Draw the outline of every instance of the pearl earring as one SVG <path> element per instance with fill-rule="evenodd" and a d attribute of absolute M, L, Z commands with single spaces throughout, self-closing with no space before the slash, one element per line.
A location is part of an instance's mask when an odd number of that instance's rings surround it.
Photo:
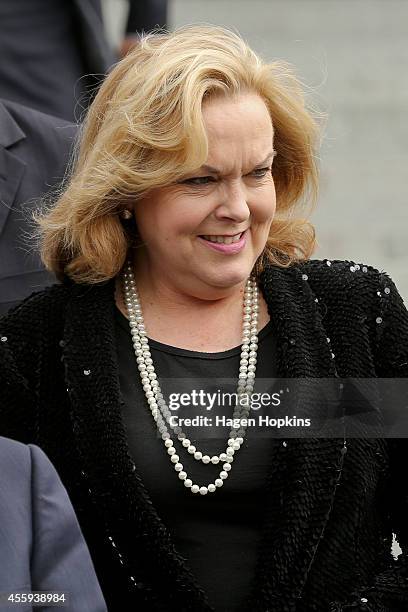
<path fill-rule="evenodd" d="M 131 211 L 127 209 L 125 209 L 120 212 L 120 217 L 125 220 L 130 220 L 132 217 L 133 216 Z"/>

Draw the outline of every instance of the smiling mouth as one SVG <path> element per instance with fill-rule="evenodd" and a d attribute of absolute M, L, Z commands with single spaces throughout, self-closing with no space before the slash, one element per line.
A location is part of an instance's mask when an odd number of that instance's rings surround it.
<path fill-rule="evenodd" d="M 221 235 L 201 235 L 200 237 L 210 242 L 224 244 L 232 244 L 238 242 L 242 237 L 245 232 L 241 232 L 239 233 L 231 236 Z"/>

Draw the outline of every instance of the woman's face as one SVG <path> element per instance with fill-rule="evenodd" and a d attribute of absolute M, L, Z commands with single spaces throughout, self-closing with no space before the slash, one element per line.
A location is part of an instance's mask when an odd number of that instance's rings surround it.
<path fill-rule="evenodd" d="M 189 288 L 191 294 L 201 295 L 210 289 L 232 288 L 246 280 L 265 245 L 276 208 L 276 195 L 271 170 L 273 158 L 273 129 L 270 116 L 262 99 L 254 94 L 246 94 L 234 99 L 216 98 L 206 101 L 203 106 L 203 114 L 209 145 L 208 159 L 204 165 L 175 184 L 153 190 L 146 198 L 136 203 L 134 209 L 137 226 L 144 245 L 137 253 L 137 265 L 156 278 L 180 288 Z"/>

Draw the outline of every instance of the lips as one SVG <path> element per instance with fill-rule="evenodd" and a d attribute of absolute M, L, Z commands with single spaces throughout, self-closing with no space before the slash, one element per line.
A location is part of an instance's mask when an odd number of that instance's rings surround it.
<path fill-rule="evenodd" d="M 247 239 L 247 230 L 246 230 L 238 234 L 232 235 L 204 235 L 198 236 L 198 239 L 201 243 L 205 247 L 226 255 L 234 255 L 240 252 L 245 247 Z"/>
<path fill-rule="evenodd" d="M 203 238 L 203 239 L 213 243 L 226 244 L 231 244 L 239 242 L 242 236 L 243 232 L 241 232 L 233 235 L 203 235 L 199 237 Z"/>

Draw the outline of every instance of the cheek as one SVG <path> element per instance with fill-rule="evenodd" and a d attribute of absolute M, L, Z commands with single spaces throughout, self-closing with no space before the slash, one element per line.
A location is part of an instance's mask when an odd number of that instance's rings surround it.
<path fill-rule="evenodd" d="M 165 200 L 154 200 L 149 203 L 150 209 L 147 211 L 139 211 L 141 227 L 156 242 L 168 241 L 175 238 L 189 237 L 196 234 L 205 220 L 211 213 L 214 207 L 214 198 L 207 194 L 183 193 L 178 190 L 177 193 L 167 196 Z"/>
<path fill-rule="evenodd" d="M 253 206 L 251 208 L 251 212 L 253 219 L 254 223 L 259 224 L 264 224 L 266 225 L 271 222 L 275 214 L 276 208 L 276 200 L 275 191 L 274 191 L 269 190 L 255 199 Z"/>
<path fill-rule="evenodd" d="M 182 249 L 188 248 L 188 243 L 192 235 L 196 235 L 200 220 L 195 216 L 186 214 L 179 210 L 166 211 L 166 214 L 151 217 L 143 217 L 139 231 L 147 246 L 159 252 L 165 253 L 169 254 L 170 251 L 174 251 L 175 247 Z"/>

